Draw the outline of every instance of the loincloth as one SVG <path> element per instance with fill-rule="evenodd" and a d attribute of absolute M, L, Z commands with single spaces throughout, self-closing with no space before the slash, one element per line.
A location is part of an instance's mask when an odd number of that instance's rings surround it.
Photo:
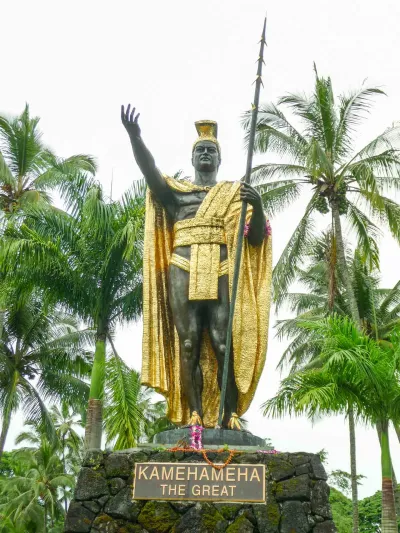
<path fill-rule="evenodd" d="M 181 246 L 191 246 L 191 251 L 190 260 L 183 258 L 177 254 L 173 254 L 169 263 L 189 272 L 189 300 L 210 300 L 218 298 L 218 278 L 223 275 L 228 274 L 228 260 L 220 261 L 220 246 L 226 244 L 226 239 L 224 223 L 223 219 L 215 217 L 208 217 L 196 218 L 179 221 L 174 224 L 174 238 L 173 247 L 174 249 Z"/>
<path fill-rule="evenodd" d="M 173 253 L 170 260 L 170 265 L 173 265 L 189 273 L 190 273 L 190 260 L 187 259 L 175 253 Z M 218 277 L 228 274 L 228 260 L 226 259 L 219 263 Z"/>

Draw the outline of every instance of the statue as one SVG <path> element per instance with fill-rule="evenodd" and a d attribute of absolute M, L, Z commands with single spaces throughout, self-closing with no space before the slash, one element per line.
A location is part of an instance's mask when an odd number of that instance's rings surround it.
<path fill-rule="evenodd" d="M 143 342 L 142 382 L 165 396 L 168 403 L 168 417 L 176 424 L 199 424 L 208 427 L 216 427 L 229 312 L 229 300 L 240 209 L 243 201 L 248 205 L 238 293 L 233 324 L 233 348 L 230 354 L 228 382 L 224 406 L 223 428 L 239 428 L 238 419 L 247 409 L 252 399 L 265 362 L 269 318 L 271 271 L 271 241 L 269 227 L 263 211 L 261 197 L 251 185 L 241 182 L 217 182 L 217 175 L 221 160 L 221 151 L 217 136 L 217 124 L 212 121 L 196 121 L 198 136 L 192 148 L 192 161 L 195 171 L 194 181 L 173 178 L 163 175 L 157 168 L 153 157 L 143 142 L 138 121 L 139 115 L 128 105 L 127 111 L 121 106 L 121 119 L 130 139 L 135 159 L 147 182 L 146 218 L 144 257 L 143 320 L 144 325 Z"/>

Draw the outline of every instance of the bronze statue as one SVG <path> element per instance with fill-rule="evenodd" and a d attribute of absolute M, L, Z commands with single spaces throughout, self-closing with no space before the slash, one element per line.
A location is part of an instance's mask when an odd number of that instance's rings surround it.
<path fill-rule="evenodd" d="M 235 232 L 242 202 L 249 204 L 239 290 L 240 297 L 235 314 L 227 391 L 224 406 L 223 427 L 238 428 L 238 418 L 249 406 L 265 361 L 268 326 L 271 267 L 271 241 L 260 195 L 250 184 L 236 182 L 217 182 L 217 175 L 221 159 L 221 152 L 217 137 L 217 124 L 211 121 L 200 121 L 195 124 L 199 135 L 192 148 L 192 161 L 195 171 L 194 181 L 175 179 L 163 175 L 157 168 L 153 157 L 143 142 L 138 121 L 139 115 L 128 105 L 127 111 L 121 106 L 121 119 L 129 135 L 135 159 L 146 180 L 150 191 L 147 198 L 144 261 L 144 321 L 142 381 L 167 397 L 169 416 L 173 422 L 183 424 L 199 423 L 211 428 L 216 424 L 229 312 L 229 298 L 236 238 Z"/>

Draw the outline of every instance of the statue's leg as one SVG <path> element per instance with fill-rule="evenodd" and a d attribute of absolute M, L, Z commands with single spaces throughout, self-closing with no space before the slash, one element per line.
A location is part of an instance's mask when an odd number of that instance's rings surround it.
<path fill-rule="evenodd" d="M 227 331 L 229 318 L 229 299 L 228 276 L 224 275 L 219 278 L 218 296 L 218 300 L 214 300 L 207 303 L 208 311 L 209 330 L 212 346 L 218 362 L 218 384 L 221 389 L 222 381 Z M 225 400 L 224 411 L 223 426 L 226 428 L 233 412 L 237 412 L 238 395 L 238 391 L 234 376 L 233 359 L 233 350 L 231 349 L 228 375 L 227 388 Z"/>
<path fill-rule="evenodd" d="M 203 378 L 200 365 L 200 352 L 202 325 L 203 321 L 202 314 L 202 303 L 195 301 L 189 301 L 188 297 L 189 289 L 189 273 L 173 265 L 169 266 L 169 296 L 173 317 L 174 323 L 178 333 L 180 345 L 181 377 L 181 382 L 184 396 L 186 397 L 191 414 L 195 410 L 201 417 L 203 416 L 202 403 Z"/>

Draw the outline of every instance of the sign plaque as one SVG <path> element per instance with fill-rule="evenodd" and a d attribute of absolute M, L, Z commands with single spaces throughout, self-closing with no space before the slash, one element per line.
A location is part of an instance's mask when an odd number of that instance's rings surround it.
<path fill-rule="evenodd" d="M 210 465 L 203 463 L 135 463 L 133 498 L 145 500 L 197 500 L 265 503 L 265 465 L 259 464 L 231 464 L 219 470 Z"/>

